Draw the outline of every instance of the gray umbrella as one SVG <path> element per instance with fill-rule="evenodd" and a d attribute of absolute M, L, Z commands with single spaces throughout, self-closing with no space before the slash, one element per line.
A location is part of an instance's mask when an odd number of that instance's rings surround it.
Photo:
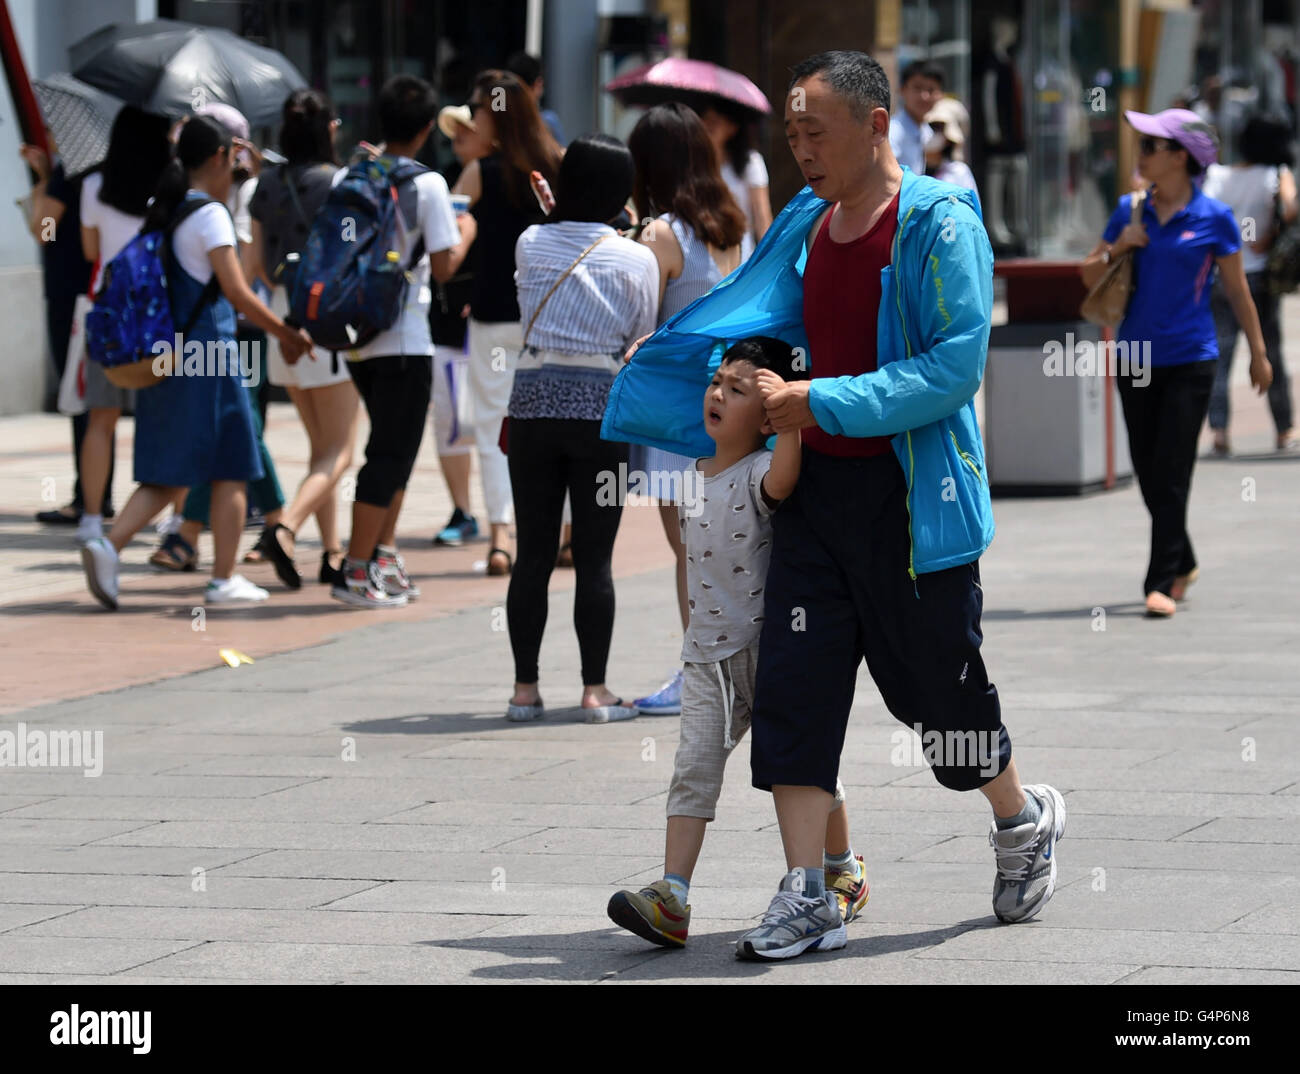
<path fill-rule="evenodd" d="M 148 111 L 176 116 L 187 115 L 209 103 L 221 101 L 238 109 L 254 128 L 276 124 L 287 96 L 307 83 L 282 53 L 257 45 L 229 31 L 164 19 L 139 24 L 114 24 L 94 32 L 70 48 L 75 76 Z"/>
<path fill-rule="evenodd" d="M 103 161 L 107 154 L 112 123 L 123 105 L 122 101 L 67 74 L 55 74 L 45 79 L 35 80 L 33 87 L 45 124 L 52 131 L 67 175 L 73 176 L 86 171 Z"/>

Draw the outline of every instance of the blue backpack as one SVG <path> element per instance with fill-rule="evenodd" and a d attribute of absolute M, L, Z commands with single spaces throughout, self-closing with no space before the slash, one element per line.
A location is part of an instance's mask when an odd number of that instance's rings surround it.
<path fill-rule="evenodd" d="M 140 362 L 153 363 L 155 343 L 163 340 L 171 349 L 176 333 L 168 290 L 167 269 L 171 259 L 171 237 L 177 227 L 191 214 L 214 200 L 194 198 L 183 201 L 165 229 L 139 233 L 104 268 L 100 287 L 85 322 L 85 341 L 88 357 L 104 366 L 106 371 Z M 179 333 L 183 336 L 190 331 L 203 309 L 217 298 L 221 287 L 214 273 Z M 111 376 L 112 381 L 127 386 L 143 386 L 141 382 L 127 384 Z"/>
<path fill-rule="evenodd" d="M 365 345 L 397 321 L 405 301 L 409 271 L 416 266 L 426 250 L 421 236 L 406 264 L 401 261 L 398 227 L 399 213 L 408 232 L 418 227 L 418 194 L 410 180 L 428 170 L 419 164 L 383 156 L 354 164 L 332 190 L 314 220 L 293 279 L 288 320 L 306 330 L 318 345 L 333 351 L 354 349 Z"/>

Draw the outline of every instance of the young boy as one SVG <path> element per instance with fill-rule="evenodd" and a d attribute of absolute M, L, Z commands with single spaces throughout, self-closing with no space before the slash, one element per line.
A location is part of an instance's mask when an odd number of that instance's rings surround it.
<path fill-rule="evenodd" d="M 758 641 L 763 614 L 763 590 L 771 546 L 771 512 L 793 491 L 802 462 L 798 431 L 779 435 L 773 452 L 763 446 L 772 431 L 764 412 L 763 390 L 778 388 L 787 380 L 807 379 L 807 372 L 797 368 L 790 345 L 770 337 L 752 337 L 736 343 L 726 353 L 703 398 L 705 429 L 717 446 L 714 457 L 697 460 L 696 502 L 678 507 L 686 551 L 690 621 L 683 644 L 684 674 L 680 736 L 668 798 L 664 879 L 636 892 L 618 891 L 608 903 L 608 915 L 617 924 L 660 946 L 684 947 L 691 912 L 687 901 L 690 880 L 721 790 L 724 767 L 732 749 L 749 727 L 753 698 Z M 844 924 L 855 917 L 869 896 L 862 859 L 851 851 L 843 793 L 839 787 L 827 822 L 825 889 L 843 924 L 798 949 L 836 949 L 846 944 Z"/>

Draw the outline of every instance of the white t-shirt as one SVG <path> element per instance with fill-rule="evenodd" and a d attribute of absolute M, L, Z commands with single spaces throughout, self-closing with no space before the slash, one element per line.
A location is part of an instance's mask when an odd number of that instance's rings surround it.
<path fill-rule="evenodd" d="M 1203 194 L 1229 205 L 1239 225 L 1243 227 L 1246 220 L 1254 219 L 1255 240 L 1264 239 L 1270 234 L 1274 225 L 1274 199 L 1279 187 L 1279 173 L 1276 167 L 1264 165 L 1253 165 L 1238 167 L 1214 164 L 1208 167 L 1202 189 Z M 1262 271 L 1267 267 L 1268 253 L 1258 253 L 1251 248 L 1251 242 L 1243 241 L 1241 247 L 1243 269 L 1247 274 Z"/>
<path fill-rule="evenodd" d="M 761 154 L 751 150 L 743 176 L 737 174 L 729 158 L 725 159 L 721 167 L 722 178 L 727 185 L 737 203 L 745 214 L 747 223 L 746 234 L 742 240 L 741 261 L 747 260 L 756 245 L 751 190 L 757 188 L 769 187 L 769 175 Z"/>
<path fill-rule="evenodd" d="M 80 200 L 80 217 L 82 226 L 97 229 L 99 234 L 100 267 L 107 265 L 127 244 L 138 232 L 145 217 L 125 213 L 102 202 L 99 197 L 103 184 L 103 174 L 97 171 L 87 175 L 83 181 Z"/>
<path fill-rule="evenodd" d="M 432 297 L 429 254 L 452 248 L 460 242 L 460 232 L 445 179 L 438 172 L 427 171 L 412 179 L 418 194 L 416 230 L 407 233 L 399 215 L 399 250 L 403 263 L 408 263 L 421 234 L 424 239 L 425 252 L 411 274 L 413 278 L 407 290 L 406 302 L 396 323 L 362 348 L 344 353 L 348 361 L 356 361 L 378 356 L 403 355 L 434 355 L 428 319 Z M 334 185 L 341 181 L 347 170 L 342 168 L 334 177 Z"/>
<path fill-rule="evenodd" d="M 210 202 L 189 215 L 174 231 L 172 243 L 173 253 L 182 269 L 200 283 L 207 283 L 214 274 L 208 255 L 211 250 L 224 246 L 236 247 L 237 239 L 234 223 L 226 206 L 219 202 Z M 203 193 L 192 189 L 189 193 Z"/>

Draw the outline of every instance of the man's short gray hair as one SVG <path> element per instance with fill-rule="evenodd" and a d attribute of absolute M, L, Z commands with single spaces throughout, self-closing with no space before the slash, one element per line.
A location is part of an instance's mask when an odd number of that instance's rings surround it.
<path fill-rule="evenodd" d="M 801 62 L 792 69 L 791 90 L 797 83 L 814 75 L 821 75 L 836 94 L 846 101 L 854 120 L 865 122 L 874 108 L 881 107 L 888 111 L 891 107 L 891 93 L 888 79 L 881 65 L 865 52 L 847 50 L 834 50 L 817 54 Z"/>

